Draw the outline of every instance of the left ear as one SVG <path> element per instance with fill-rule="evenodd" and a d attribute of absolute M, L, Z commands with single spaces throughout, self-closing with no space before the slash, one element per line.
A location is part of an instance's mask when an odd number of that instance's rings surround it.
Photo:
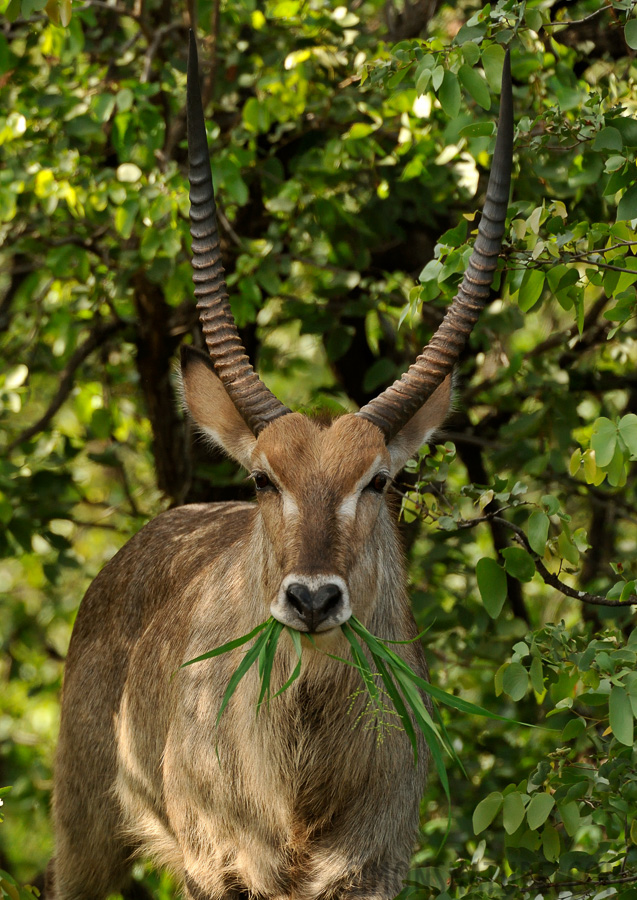
<path fill-rule="evenodd" d="M 448 375 L 425 403 L 387 445 L 391 461 L 391 471 L 392 477 L 396 475 L 425 442 L 431 439 L 436 430 L 442 425 L 448 414 L 451 405 L 452 389 L 452 375 Z"/>

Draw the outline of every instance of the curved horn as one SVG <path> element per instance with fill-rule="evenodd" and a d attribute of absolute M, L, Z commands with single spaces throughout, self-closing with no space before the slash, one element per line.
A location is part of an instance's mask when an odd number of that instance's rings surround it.
<path fill-rule="evenodd" d="M 491 285 L 502 243 L 510 189 L 512 162 L 513 127 L 512 92 L 510 65 L 510 54 L 507 49 L 503 69 L 500 111 L 496 144 L 485 202 L 473 250 L 461 284 L 451 306 L 430 342 L 405 374 L 390 387 L 361 409 L 358 414 L 376 424 L 385 435 L 386 441 L 391 440 L 432 394 L 453 368 L 490 294 Z"/>
<path fill-rule="evenodd" d="M 194 34 L 190 31 L 187 84 L 187 122 L 189 159 L 190 211 L 193 277 L 200 319 L 208 350 L 216 372 L 237 409 L 255 435 L 274 419 L 290 412 L 269 390 L 261 381 L 249 362 L 237 330 L 229 304 L 216 221 L 216 209 L 199 82 L 197 49 Z"/>

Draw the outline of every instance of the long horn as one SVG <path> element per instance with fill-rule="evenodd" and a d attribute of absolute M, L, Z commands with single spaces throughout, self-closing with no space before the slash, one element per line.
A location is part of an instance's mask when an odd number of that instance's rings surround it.
<path fill-rule="evenodd" d="M 513 120 L 510 54 L 507 49 L 503 69 L 500 111 L 496 144 L 485 202 L 473 250 L 461 284 L 451 306 L 430 342 L 404 375 L 376 398 L 362 408 L 358 414 L 376 424 L 384 434 L 387 442 L 394 437 L 431 395 L 453 368 L 490 294 L 491 284 L 501 248 L 510 191 L 513 138 Z"/>
<path fill-rule="evenodd" d="M 193 278 L 200 319 L 207 346 L 217 374 L 237 409 L 255 435 L 276 418 L 290 412 L 269 390 L 261 381 L 251 366 L 236 327 L 229 303 L 216 220 L 216 209 L 199 82 L 197 46 L 194 34 L 191 30 L 188 63 L 187 86 L 187 116 L 190 198 L 190 229 L 192 237 L 192 254 Z"/>

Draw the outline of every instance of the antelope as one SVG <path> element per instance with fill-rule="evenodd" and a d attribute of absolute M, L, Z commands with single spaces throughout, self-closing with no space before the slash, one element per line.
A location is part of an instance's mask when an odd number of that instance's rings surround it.
<path fill-rule="evenodd" d="M 427 751 L 422 740 L 417 765 L 405 732 L 394 731 L 380 743 L 373 729 L 354 727 L 348 709 L 360 683 L 360 673 L 327 655 L 348 655 L 341 625 L 353 615 L 381 639 L 408 640 L 415 636 L 400 542 L 388 488 L 405 463 L 444 421 L 450 402 L 452 369 L 490 293 L 502 241 L 510 188 L 513 124 L 509 58 L 505 62 L 496 150 L 475 246 L 456 298 L 430 343 L 402 377 L 355 414 L 345 414 L 326 423 L 290 411 L 263 384 L 248 361 L 230 311 L 221 258 L 215 204 L 199 84 L 196 42 L 190 33 L 187 98 L 192 247 L 195 293 L 209 355 L 184 347 L 181 366 L 185 403 L 198 428 L 252 475 L 257 501 L 186 505 L 160 514 L 123 547 L 98 575 L 81 603 L 68 653 L 53 801 L 56 847 L 47 875 L 48 900 L 101 900 L 114 891 L 125 890 L 134 859 L 143 855 L 174 874 L 188 900 L 391 900 L 401 889 L 415 840 L 427 770 Z M 216 718 L 227 684 L 245 648 L 181 669 L 183 663 L 254 629 L 269 616 L 302 634 L 302 673 L 291 687 L 255 714 L 260 682 L 254 666 L 239 684 L 217 727 Z M 271 681 L 282 686 L 296 661 L 289 633 L 282 632 Z M 401 644 L 400 655 L 424 678 L 427 670 L 421 643 Z"/>

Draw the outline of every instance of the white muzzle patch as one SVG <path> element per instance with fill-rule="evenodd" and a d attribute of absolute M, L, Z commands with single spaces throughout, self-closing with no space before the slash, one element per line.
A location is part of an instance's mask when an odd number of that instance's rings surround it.
<path fill-rule="evenodd" d="M 320 633 L 340 626 L 351 617 L 352 612 L 347 584 L 340 576 L 324 574 L 311 576 L 293 573 L 285 577 L 281 584 L 277 597 L 272 603 L 270 609 L 272 616 L 283 624 L 302 632 Z"/>

